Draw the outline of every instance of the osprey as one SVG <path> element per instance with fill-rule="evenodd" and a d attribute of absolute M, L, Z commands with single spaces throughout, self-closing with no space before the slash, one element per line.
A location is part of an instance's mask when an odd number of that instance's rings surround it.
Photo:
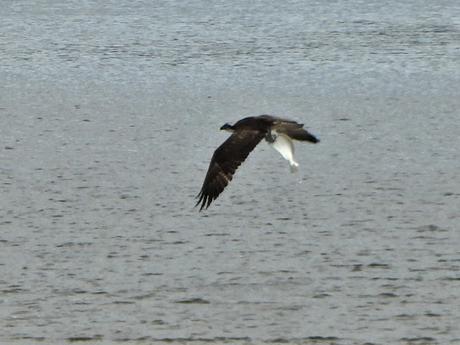
<path fill-rule="evenodd" d="M 200 211 L 204 208 L 208 208 L 213 200 L 215 200 L 232 179 L 233 175 L 242 162 L 246 159 L 249 154 L 263 138 L 287 160 L 289 161 L 291 172 L 296 172 L 298 165 L 293 156 L 294 148 L 292 140 L 305 141 L 313 143 L 320 142 L 317 138 L 303 128 L 303 125 L 293 121 L 268 115 L 261 115 L 253 117 L 247 117 L 240 120 L 233 125 L 226 123 L 219 129 L 229 131 L 233 134 L 222 144 L 216 149 L 213 155 L 203 184 L 200 192 L 197 197 L 199 200 L 195 206 L 201 204 Z"/>

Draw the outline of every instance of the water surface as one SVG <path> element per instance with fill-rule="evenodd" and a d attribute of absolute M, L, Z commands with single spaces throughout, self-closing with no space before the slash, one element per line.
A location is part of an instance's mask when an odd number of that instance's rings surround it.
<path fill-rule="evenodd" d="M 214 2 L 196 1 L 155 4 L 144 2 L 13 1 L 2 5 L 0 25 L 0 194 L 0 341 L 9 344 L 59 344 L 67 342 L 146 344 L 154 342 L 264 344 L 460 344 L 460 231 L 459 135 L 460 131 L 460 8 L 456 1 L 356 2 Z M 323 140 L 317 145 L 297 144 L 296 157 L 302 167 L 298 174 L 290 174 L 287 163 L 266 145 L 260 144 L 238 171 L 232 183 L 206 213 L 192 208 L 213 151 L 227 136 L 217 130 L 223 123 L 262 113 L 278 114 L 301 121 Z"/>

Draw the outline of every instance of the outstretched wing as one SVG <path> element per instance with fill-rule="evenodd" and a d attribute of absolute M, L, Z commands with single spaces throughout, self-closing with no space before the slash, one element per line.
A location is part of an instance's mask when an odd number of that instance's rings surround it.
<path fill-rule="evenodd" d="M 201 190 L 197 197 L 199 199 L 196 206 L 201 204 L 200 211 L 204 208 L 208 208 L 212 201 L 216 199 L 232 179 L 233 175 L 242 162 L 246 159 L 249 154 L 262 139 L 266 134 L 262 131 L 248 129 L 236 130 L 221 146 L 216 149 L 213 155 Z"/>

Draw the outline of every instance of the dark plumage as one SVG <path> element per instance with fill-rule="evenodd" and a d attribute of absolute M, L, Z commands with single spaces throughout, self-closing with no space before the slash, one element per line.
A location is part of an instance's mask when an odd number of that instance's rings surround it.
<path fill-rule="evenodd" d="M 302 141 L 308 141 L 316 144 L 319 140 L 303 128 L 303 125 L 296 122 L 268 115 L 259 115 L 261 116 L 243 118 L 233 125 L 228 124 L 222 125 L 221 130 L 231 131 L 232 135 L 221 145 L 216 149 L 213 155 L 201 190 L 197 197 L 198 199 L 196 206 L 200 205 L 200 211 L 204 208 L 208 208 L 212 201 L 216 199 L 232 179 L 236 170 L 254 148 L 264 138 L 270 143 L 291 163 L 291 168 L 298 165 L 292 158 L 293 148 L 291 139 Z M 285 144 L 289 141 L 289 145 Z"/>

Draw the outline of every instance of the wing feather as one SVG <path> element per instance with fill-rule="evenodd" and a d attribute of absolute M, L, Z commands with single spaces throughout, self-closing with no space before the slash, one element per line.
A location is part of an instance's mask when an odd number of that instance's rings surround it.
<path fill-rule="evenodd" d="M 220 146 L 216 149 L 213 155 L 203 184 L 200 192 L 197 197 L 198 199 L 196 206 L 201 204 L 200 211 L 204 208 L 208 208 L 213 200 L 215 200 L 233 178 L 233 175 L 237 169 L 255 147 L 262 139 L 265 135 L 264 131 L 246 129 L 236 131 Z"/>

